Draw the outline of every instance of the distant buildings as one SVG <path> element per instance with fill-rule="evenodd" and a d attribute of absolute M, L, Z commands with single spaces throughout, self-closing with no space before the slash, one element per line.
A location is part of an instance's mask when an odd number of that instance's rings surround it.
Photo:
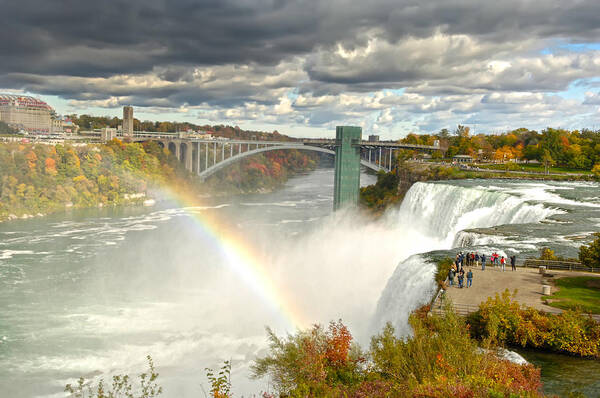
<path fill-rule="evenodd" d="M 61 117 L 59 116 L 52 119 L 52 127 L 51 132 L 54 134 L 68 134 L 70 135 L 77 134 L 79 130 L 79 126 L 72 122 L 73 121 L 66 117 Z"/>
<path fill-rule="evenodd" d="M 117 129 L 115 128 L 106 127 L 101 130 L 101 137 L 102 141 L 106 142 L 116 138 L 117 136 Z"/>
<path fill-rule="evenodd" d="M 12 127 L 30 134 L 78 134 L 79 127 L 68 118 L 58 116 L 52 108 L 45 102 L 36 98 L 29 96 L 10 94 L 0 94 L 0 120 Z"/>
<path fill-rule="evenodd" d="M 471 163 L 473 162 L 473 158 L 471 156 L 467 155 L 456 155 L 454 156 L 453 157 L 453 162 L 460 163 Z"/>
<path fill-rule="evenodd" d="M 134 128 L 133 107 L 131 106 L 124 106 L 123 109 L 123 118 L 122 133 L 124 137 L 133 137 Z"/>
<path fill-rule="evenodd" d="M 379 135 L 369 135 L 368 137 L 368 141 L 371 142 L 378 142 L 380 138 Z"/>
<path fill-rule="evenodd" d="M 44 133 L 49 134 L 52 130 L 53 123 L 52 118 L 54 111 L 47 103 L 38 99 L 28 96 L 8 94 L 0 94 L 0 120 L 6 123 L 11 127 L 31 133 Z"/>

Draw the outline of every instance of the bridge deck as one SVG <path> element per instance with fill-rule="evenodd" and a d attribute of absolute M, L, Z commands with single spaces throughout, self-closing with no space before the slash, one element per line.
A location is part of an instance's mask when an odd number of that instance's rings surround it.
<path fill-rule="evenodd" d="M 200 143 L 238 144 L 263 145 L 296 145 L 301 146 L 305 145 L 322 146 L 337 146 L 336 139 L 304 139 L 296 141 L 274 141 L 252 140 L 209 139 L 203 138 L 195 138 L 191 137 L 183 138 L 168 134 L 136 134 L 133 138 L 134 141 L 142 141 L 150 139 L 171 140 L 175 140 L 187 142 Z M 360 147 L 372 147 L 396 149 L 409 149 L 432 150 L 440 150 L 440 146 L 431 146 L 423 145 L 381 141 L 366 141 L 364 140 L 360 142 Z"/>

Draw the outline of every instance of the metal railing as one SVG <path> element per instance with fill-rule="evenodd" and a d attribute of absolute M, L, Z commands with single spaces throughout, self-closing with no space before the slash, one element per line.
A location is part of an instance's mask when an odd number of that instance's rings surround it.
<path fill-rule="evenodd" d="M 600 273 L 600 267 L 590 267 L 586 266 L 579 262 L 564 261 L 556 260 L 551 260 L 529 259 L 529 258 L 524 260 L 522 266 L 528 268 L 538 268 L 543 265 L 548 270 L 578 271 L 596 273 Z"/>

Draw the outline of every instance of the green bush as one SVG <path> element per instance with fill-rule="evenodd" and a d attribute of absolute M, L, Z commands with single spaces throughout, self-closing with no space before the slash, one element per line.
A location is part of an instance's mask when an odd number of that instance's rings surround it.
<path fill-rule="evenodd" d="M 587 357 L 600 358 L 600 324 L 594 321 L 589 315 L 585 315 L 578 311 L 572 311 L 568 310 L 556 315 L 539 311 L 532 308 L 523 306 L 512 300 L 513 296 L 507 290 L 501 295 L 496 294 L 494 298 L 488 298 L 486 302 L 481 303 L 478 311 L 467 316 L 471 333 L 475 338 L 484 339 L 492 345 L 511 345 L 541 349 Z"/>
<path fill-rule="evenodd" d="M 590 267 L 599 268 L 600 266 L 600 233 L 595 233 L 592 235 L 596 238 L 588 245 L 581 245 L 579 252 L 579 259 L 583 265 Z"/>
<path fill-rule="evenodd" d="M 430 397 L 435 398 L 450 397 L 478 397 L 503 396 L 543 397 L 541 393 L 540 371 L 531 365 L 518 365 L 500 358 L 491 351 L 480 351 L 475 340 L 470 338 L 467 326 L 462 318 L 456 315 L 448 303 L 443 315 L 427 315 L 427 311 L 418 311 L 411 315 L 409 321 L 414 334 L 407 338 L 398 337 L 390 323 L 371 340 L 370 350 L 363 354 L 359 347 L 351 343 L 351 335 L 341 322 L 330 325 L 328 331 L 317 325 L 307 331 L 301 331 L 284 339 L 277 337 L 269 329 L 270 352 L 266 357 L 258 359 L 253 367 L 253 375 L 257 378 L 269 375 L 277 394 L 263 396 L 296 397 Z"/>

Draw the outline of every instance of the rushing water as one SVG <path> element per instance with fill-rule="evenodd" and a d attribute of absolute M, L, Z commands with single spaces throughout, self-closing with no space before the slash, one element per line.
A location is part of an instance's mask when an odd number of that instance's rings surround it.
<path fill-rule="evenodd" d="M 247 378 L 250 361 L 266 351 L 264 325 L 272 326 L 278 334 L 290 331 L 281 310 L 266 302 L 229 262 L 195 217 L 210 213 L 232 224 L 260 254 L 274 284 L 287 294 L 311 321 L 322 323 L 342 318 L 362 343 L 385 322 L 392 321 L 400 333 L 407 333 L 407 313 L 428 300 L 434 288 L 432 256 L 460 247 L 524 256 L 537 253 L 540 247 L 550 244 L 560 255 L 575 256 L 579 245 L 600 225 L 600 201 L 597 183 L 548 183 L 489 180 L 415 184 L 399 208 L 390 210 L 380 221 L 372 222 L 351 211 L 332 212 L 333 170 L 321 169 L 292 179 L 282 190 L 270 194 L 210 199 L 202 207 L 184 208 L 165 202 L 154 208 L 97 209 L 0 224 L 0 397 L 62 396 L 63 385 L 79 376 L 98 377 L 116 373 L 139 373 L 144 367 L 144 356 L 151 354 L 159 368 L 167 396 L 202 396 L 200 384 L 205 382 L 203 369 L 231 358 L 234 366 L 233 382 L 237 396 L 266 389 L 266 381 L 253 382 Z M 372 183 L 374 177 L 363 175 L 363 183 Z"/>

